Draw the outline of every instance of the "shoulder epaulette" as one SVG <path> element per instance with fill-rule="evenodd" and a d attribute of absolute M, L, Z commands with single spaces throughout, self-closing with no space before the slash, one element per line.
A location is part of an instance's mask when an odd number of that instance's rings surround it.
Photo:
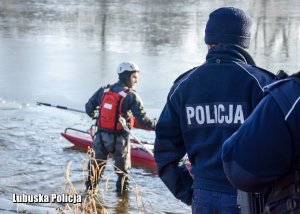
<path fill-rule="evenodd" d="M 195 67 L 183 73 L 175 79 L 174 84 L 180 80 L 185 76 L 191 72 L 192 71 L 196 69 L 197 68 L 199 67 Z"/>

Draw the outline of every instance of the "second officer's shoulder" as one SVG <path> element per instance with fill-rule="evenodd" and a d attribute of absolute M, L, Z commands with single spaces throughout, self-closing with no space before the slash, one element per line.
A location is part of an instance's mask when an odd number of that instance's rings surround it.
<path fill-rule="evenodd" d="M 291 80 L 292 80 L 291 76 L 290 76 L 285 72 L 286 71 L 280 70 L 276 73 L 275 80 L 277 81 L 273 81 L 275 82 L 269 84 L 264 87 L 265 92 L 267 92 L 273 90 L 273 89 L 278 87 L 286 82 L 287 82 Z M 300 84 L 300 81 L 299 82 Z"/>

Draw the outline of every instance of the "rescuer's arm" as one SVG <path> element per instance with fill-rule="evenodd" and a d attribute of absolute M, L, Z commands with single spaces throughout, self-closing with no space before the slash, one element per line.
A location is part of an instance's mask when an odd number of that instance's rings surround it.
<path fill-rule="evenodd" d="M 100 89 L 96 91 L 93 95 L 88 101 L 85 106 L 86 112 L 90 117 L 94 118 L 94 113 L 96 109 L 97 111 L 97 107 L 100 105 L 102 98 L 103 92 L 103 88 L 100 88 Z"/>
<path fill-rule="evenodd" d="M 129 99 L 129 108 L 131 111 L 136 120 L 135 125 L 136 128 L 144 129 L 149 130 L 155 130 L 156 122 L 156 120 L 149 117 L 144 109 L 144 107 L 142 101 L 140 97 L 137 93 L 133 92 L 131 93 L 130 93 L 128 97 Z"/>

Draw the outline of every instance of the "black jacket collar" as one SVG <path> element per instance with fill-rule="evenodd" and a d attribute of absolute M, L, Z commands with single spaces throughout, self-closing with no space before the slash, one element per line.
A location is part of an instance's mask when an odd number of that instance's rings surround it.
<path fill-rule="evenodd" d="M 247 51 L 241 47 L 237 45 L 233 44 L 218 44 L 209 49 L 206 59 L 207 62 L 215 62 L 220 59 L 220 62 L 228 62 L 232 61 L 241 62 L 255 66 L 255 63 L 253 59 Z"/>

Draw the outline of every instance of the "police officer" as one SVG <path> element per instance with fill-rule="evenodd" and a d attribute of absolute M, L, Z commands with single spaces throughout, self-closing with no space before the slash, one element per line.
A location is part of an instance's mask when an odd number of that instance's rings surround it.
<path fill-rule="evenodd" d="M 266 95 L 253 112 L 239 129 L 224 143 L 222 155 L 225 173 L 233 185 L 242 190 L 249 192 L 263 192 L 266 205 L 264 213 L 284 214 L 285 213 L 300 213 L 300 175 L 299 170 L 300 144 L 300 71 L 298 73 L 269 85 L 265 89 Z"/>
<path fill-rule="evenodd" d="M 192 213 L 240 213 L 237 204 L 237 191 L 230 183 L 225 176 L 222 165 L 221 152 L 222 144 L 246 119 L 263 96 L 263 86 L 271 82 L 275 76 L 271 73 L 255 66 L 254 61 L 244 48 L 249 48 L 251 19 L 245 12 L 240 9 L 231 7 L 223 7 L 212 12 L 209 16 L 205 31 L 205 41 L 208 46 L 208 52 L 205 63 L 181 75 L 175 82 L 169 93 L 166 104 L 159 118 L 156 129 L 156 137 L 154 149 L 154 154 L 158 167 L 159 176 L 173 194 L 184 203 L 192 205 Z M 178 164 L 187 152 L 190 161 L 192 178 L 184 167 L 179 167 Z"/>
<path fill-rule="evenodd" d="M 131 166 L 129 134 L 125 132 L 119 120 L 119 116 L 122 116 L 127 122 L 127 127 L 132 128 L 137 121 L 140 128 L 151 130 L 155 130 L 155 120 L 148 117 L 145 111 L 140 97 L 133 88 L 138 81 L 140 69 L 134 62 L 126 61 L 119 64 L 117 68 L 117 73 L 119 77 L 119 81 L 114 84 L 103 87 L 96 91 L 86 104 L 86 112 L 89 116 L 94 117 L 94 113 L 99 107 L 99 115 L 97 123 L 98 127 L 98 131 L 96 134 L 93 145 L 95 155 L 89 164 L 89 175 L 86 184 L 87 191 L 94 189 L 101 178 L 106 162 L 108 154 L 112 153 L 114 157 L 116 170 L 118 177 L 116 184 L 117 193 L 121 193 L 129 189 L 128 173 Z"/>

